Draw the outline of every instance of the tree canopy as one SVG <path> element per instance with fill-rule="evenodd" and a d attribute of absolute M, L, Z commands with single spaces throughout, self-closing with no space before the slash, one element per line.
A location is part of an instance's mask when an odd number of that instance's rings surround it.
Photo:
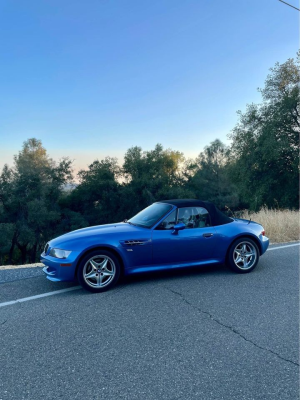
<path fill-rule="evenodd" d="M 231 169 L 233 176 L 233 181 L 239 184 L 241 200 L 247 207 L 258 209 L 263 204 L 272 207 L 278 206 L 283 207 L 298 207 L 299 183 L 298 179 L 299 165 L 299 135 L 300 131 L 299 86 L 300 82 L 299 61 L 299 55 L 296 63 L 292 58 L 281 64 L 277 63 L 268 76 L 264 88 L 260 90 L 262 97 L 262 104 L 249 104 L 244 113 L 239 112 L 239 121 L 230 136 L 232 141 L 231 152 L 232 162 Z"/>

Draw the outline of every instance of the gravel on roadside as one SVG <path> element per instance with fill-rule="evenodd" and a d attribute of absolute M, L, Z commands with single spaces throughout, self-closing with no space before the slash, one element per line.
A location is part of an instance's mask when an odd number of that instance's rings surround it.
<path fill-rule="evenodd" d="M 42 267 L 45 265 L 41 263 L 32 263 L 34 264 L 17 265 L 5 265 L 1 266 L 0 264 L 0 270 L 7 270 L 23 268 L 29 268 Z"/>

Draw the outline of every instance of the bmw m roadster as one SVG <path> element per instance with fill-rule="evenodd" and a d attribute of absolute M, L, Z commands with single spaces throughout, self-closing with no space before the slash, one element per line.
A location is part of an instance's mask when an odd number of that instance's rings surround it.
<path fill-rule="evenodd" d="M 70 232 L 48 242 L 41 256 L 41 261 L 45 266 L 43 270 L 50 281 L 71 281 L 77 279 L 82 286 L 92 292 L 101 292 L 112 288 L 117 282 L 121 274 L 127 275 L 136 273 L 221 263 L 225 263 L 234 271 L 240 273 L 247 273 L 253 270 L 258 263 L 260 256 L 264 254 L 268 247 L 269 241 L 262 226 L 250 220 L 230 218 L 225 215 L 213 204 L 209 202 L 191 199 L 165 200 L 154 203 L 130 219 L 123 222 L 90 227 Z"/>

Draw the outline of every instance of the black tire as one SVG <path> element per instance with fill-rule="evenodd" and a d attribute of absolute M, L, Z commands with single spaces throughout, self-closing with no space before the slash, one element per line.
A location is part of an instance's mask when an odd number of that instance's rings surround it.
<path fill-rule="evenodd" d="M 234 241 L 230 246 L 226 262 L 227 266 L 235 272 L 240 273 L 248 273 L 254 270 L 258 263 L 260 255 L 259 249 L 256 243 L 251 239 L 247 237 L 241 237 Z M 246 246 L 246 252 L 241 250 Z M 249 256 L 252 250 L 254 256 Z M 247 266 L 244 265 L 247 264 Z"/>
<path fill-rule="evenodd" d="M 108 250 L 103 250 L 99 249 L 88 253 L 82 258 L 78 267 L 77 274 L 77 278 L 81 286 L 87 290 L 94 293 L 98 293 L 106 291 L 112 288 L 118 281 L 120 276 L 121 268 L 120 263 L 118 259 L 114 254 L 114 253 Z M 106 271 L 104 268 L 104 261 L 107 260 L 105 265 Z"/>

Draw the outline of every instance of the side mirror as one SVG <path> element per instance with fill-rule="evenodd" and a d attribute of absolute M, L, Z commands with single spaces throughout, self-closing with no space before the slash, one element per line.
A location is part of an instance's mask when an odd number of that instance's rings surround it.
<path fill-rule="evenodd" d="M 181 222 L 179 223 L 175 225 L 174 225 L 173 229 L 174 229 L 172 232 L 172 234 L 178 234 L 178 231 L 181 230 L 185 229 L 185 227 L 186 227 L 184 223 Z"/>

